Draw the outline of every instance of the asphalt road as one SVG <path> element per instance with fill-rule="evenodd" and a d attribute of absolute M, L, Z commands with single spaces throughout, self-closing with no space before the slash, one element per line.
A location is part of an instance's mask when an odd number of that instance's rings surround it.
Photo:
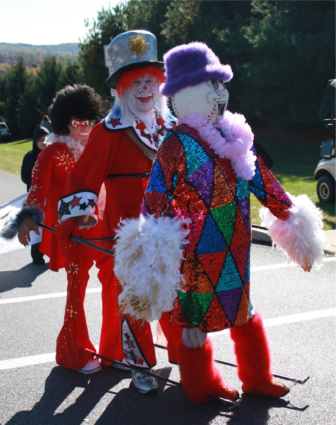
<path fill-rule="evenodd" d="M 237 409 L 230 411 L 222 403 L 214 401 L 199 407 L 188 400 L 182 388 L 161 384 L 159 394 L 140 395 L 131 384 L 130 373 L 106 367 L 98 374 L 86 376 L 58 367 L 54 361 L 55 342 L 62 324 L 65 304 L 66 279 L 65 272 L 53 273 L 45 266 L 32 266 L 29 249 L 0 255 L 0 424 L 45 425 L 53 424 L 172 425 L 236 424 L 281 425 L 330 425 L 335 424 L 335 313 L 335 275 L 336 257 L 327 257 L 323 269 L 305 273 L 296 266 L 288 266 L 283 254 L 267 246 L 253 244 L 251 263 L 251 295 L 254 307 L 263 313 L 273 351 L 273 373 L 301 379 L 309 375 L 310 379 L 303 385 L 294 385 L 289 394 L 282 399 L 271 399 L 242 395 Z M 101 321 L 101 302 L 99 289 L 100 285 L 93 269 L 85 304 L 90 335 L 93 343 L 98 346 Z M 0 205 L 23 193 L 26 187 L 16 178 L 0 172 Z M 226 331 L 214 336 L 216 358 L 235 363 L 231 339 Z M 155 372 L 175 380 L 179 380 L 178 368 L 168 363 L 165 350 L 157 349 L 157 364 Z M 241 386 L 234 368 L 220 365 L 227 383 L 241 391 Z"/>

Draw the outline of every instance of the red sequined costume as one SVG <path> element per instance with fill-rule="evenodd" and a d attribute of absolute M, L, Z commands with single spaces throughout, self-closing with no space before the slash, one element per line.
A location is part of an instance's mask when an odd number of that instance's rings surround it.
<path fill-rule="evenodd" d="M 148 176 L 152 166 L 152 162 L 139 146 L 143 147 L 148 152 L 148 147 L 152 146 L 151 150 L 155 152 L 158 142 L 161 138 L 163 128 L 171 128 L 171 123 L 158 119 L 158 131 L 153 139 L 147 134 L 143 134 L 144 124 L 139 120 L 125 121 L 120 117 L 107 116 L 104 121 L 95 126 L 92 131 L 84 151 L 69 177 L 65 192 L 59 203 L 59 213 L 61 222 L 71 217 L 90 216 L 91 226 L 97 222 L 97 210 L 96 205 L 100 188 L 104 182 L 106 189 L 106 201 L 102 229 L 102 238 L 114 236 L 120 219 L 138 217 L 145 190 L 148 183 Z M 127 314 L 122 317 L 122 344 L 125 357 L 130 364 L 146 368 L 154 366 L 156 361 L 152 335 L 150 326 L 148 322 L 134 321 Z M 90 207 L 84 210 L 79 205 L 73 208 L 67 208 L 74 200 L 79 198 L 86 201 L 92 199 Z M 170 341 L 168 313 L 161 318 L 161 327 Z M 169 354 L 172 361 L 176 362 L 175 353 L 169 348 Z M 117 291 L 117 279 L 113 277 L 113 291 Z M 108 249 L 112 249 L 112 242 L 105 242 L 103 246 Z M 180 336 L 182 331 L 176 328 L 175 332 Z"/>
<path fill-rule="evenodd" d="M 89 338 L 84 308 L 84 299 L 89 276 L 89 271 L 95 262 L 99 270 L 98 277 L 103 286 L 102 292 L 103 306 L 103 322 L 102 326 L 99 353 L 103 355 L 121 360 L 123 356 L 120 341 L 119 319 L 117 313 L 117 298 L 108 255 L 83 245 L 72 244 L 72 257 L 66 260 L 61 255 L 58 242 L 53 233 L 44 230 L 40 251 L 50 257 L 49 269 L 56 271 L 65 266 L 68 282 L 67 295 L 64 324 L 57 339 L 56 356 L 56 362 L 63 367 L 76 370 L 81 369 L 92 356 L 85 349 L 95 350 Z M 40 208 L 45 214 L 45 225 L 55 228 L 58 222 L 58 210 L 57 205 L 59 198 L 63 195 L 67 178 L 75 166 L 78 155 L 78 142 L 68 136 L 57 137 L 53 135 L 48 138 L 47 146 L 38 157 L 33 173 L 32 183 L 27 200 L 23 207 L 31 206 Z M 101 236 L 101 220 L 96 227 L 80 230 L 77 236 L 85 238 L 96 238 Z M 78 205 L 82 208 L 87 204 L 79 197 L 69 205 L 70 209 Z"/>

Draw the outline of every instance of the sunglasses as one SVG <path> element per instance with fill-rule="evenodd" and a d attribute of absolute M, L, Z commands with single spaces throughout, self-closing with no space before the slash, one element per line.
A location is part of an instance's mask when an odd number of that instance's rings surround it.
<path fill-rule="evenodd" d="M 85 125 L 91 127 L 93 127 L 95 123 L 93 122 L 95 121 L 87 120 L 72 120 L 70 124 L 71 124 L 72 127 L 76 128 L 81 127 Z"/>

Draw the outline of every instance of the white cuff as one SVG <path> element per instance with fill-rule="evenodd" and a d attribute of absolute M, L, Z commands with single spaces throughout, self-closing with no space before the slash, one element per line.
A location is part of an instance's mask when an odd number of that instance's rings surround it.
<path fill-rule="evenodd" d="M 89 220 L 85 223 L 85 227 L 94 226 L 98 221 L 98 209 L 97 205 L 98 201 L 98 196 L 94 192 L 88 191 L 83 191 L 81 192 L 77 192 L 66 196 L 60 199 L 58 203 L 58 210 L 60 222 L 62 222 L 72 217 L 89 216 Z"/>
<path fill-rule="evenodd" d="M 282 220 L 275 217 L 270 211 L 262 207 L 259 214 L 262 220 L 262 225 L 268 228 L 268 232 L 273 241 L 273 243 L 285 253 L 289 259 L 303 267 L 312 266 L 314 262 L 319 269 L 322 265 L 324 248 L 326 244 L 326 239 L 322 229 L 323 229 L 322 213 L 308 197 L 307 195 L 302 195 L 295 197 L 287 193 L 293 204 L 293 206 L 289 209 L 290 215 L 286 220 Z"/>

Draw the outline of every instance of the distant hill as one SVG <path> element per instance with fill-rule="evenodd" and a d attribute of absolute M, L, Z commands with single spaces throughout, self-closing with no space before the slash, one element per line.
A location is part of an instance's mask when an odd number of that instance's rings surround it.
<path fill-rule="evenodd" d="M 57 45 L 33 45 L 20 43 L 16 44 L 8 43 L 0 43 L 0 73 L 6 70 L 8 66 L 16 62 L 21 57 L 23 57 L 25 62 L 28 67 L 36 67 L 48 56 L 53 55 L 57 57 L 62 61 L 72 62 L 77 58 L 79 51 L 78 43 L 65 43 Z"/>
<path fill-rule="evenodd" d="M 77 55 L 79 51 L 78 43 L 65 43 L 57 45 L 34 45 L 18 43 L 19 44 L 5 43 L 0 43 L 0 54 L 7 53 L 22 53 L 31 52 L 43 54 L 49 54 L 56 55 L 64 53 L 69 53 L 75 55 Z"/>

